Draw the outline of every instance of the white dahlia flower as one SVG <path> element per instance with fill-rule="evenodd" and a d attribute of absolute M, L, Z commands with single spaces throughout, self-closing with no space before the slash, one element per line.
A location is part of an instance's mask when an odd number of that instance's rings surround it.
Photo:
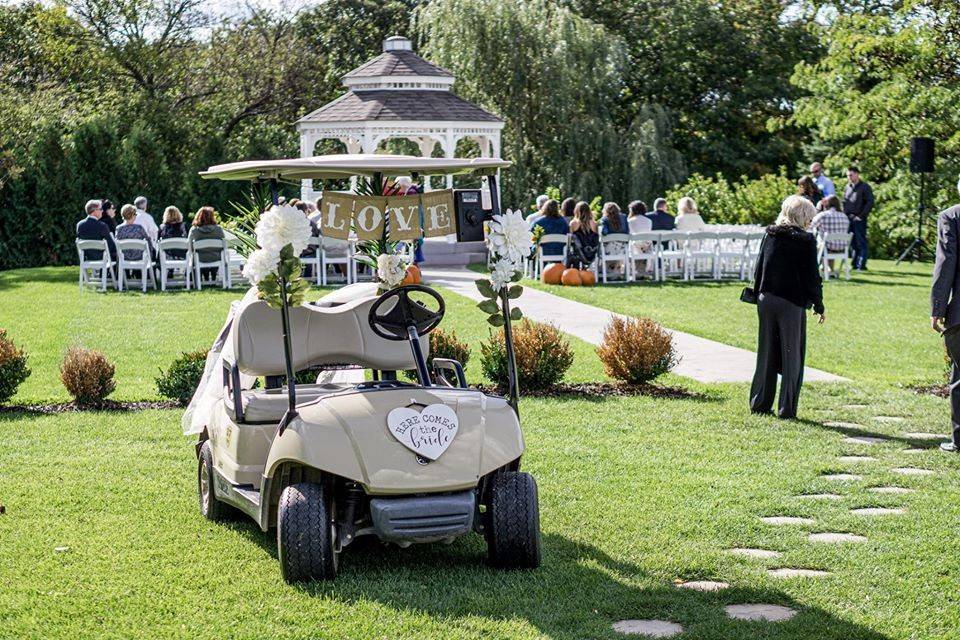
<path fill-rule="evenodd" d="M 252 284 L 257 285 L 268 276 L 271 274 L 276 273 L 279 260 L 279 254 L 273 253 L 264 249 L 257 249 L 248 256 L 243 267 L 243 274 Z"/>
<path fill-rule="evenodd" d="M 513 211 L 508 209 L 506 213 L 495 215 L 490 225 L 489 239 L 492 250 L 500 257 L 507 258 L 515 264 L 519 264 L 523 258 L 529 256 L 532 246 L 532 240 L 531 233 L 519 210 Z"/>
<path fill-rule="evenodd" d="M 255 229 L 258 244 L 261 248 L 278 255 L 283 247 L 288 244 L 292 245 L 293 255 L 298 257 L 307 247 L 311 234 L 311 229 L 309 221 L 303 212 L 294 207 L 283 205 L 274 205 L 260 217 Z"/>
<path fill-rule="evenodd" d="M 490 275 L 491 284 L 494 290 L 499 292 L 504 287 L 509 285 L 517 270 L 515 263 L 506 258 L 501 258 L 493 264 Z"/>
<path fill-rule="evenodd" d="M 401 255 L 393 254 L 380 254 L 377 259 L 377 277 L 390 288 L 398 286 L 406 276 L 407 270 L 407 266 Z"/>

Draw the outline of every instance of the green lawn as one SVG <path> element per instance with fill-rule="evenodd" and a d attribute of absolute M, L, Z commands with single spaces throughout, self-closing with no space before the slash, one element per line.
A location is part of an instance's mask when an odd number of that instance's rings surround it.
<path fill-rule="evenodd" d="M 855 273 L 850 281 L 831 280 L 824 285 L 827 322 L 822 326 L 808 326 L 808 365 L 858 380 L 908 384 L 920 382 L 942 381 L 944 373 L 942 342 L 929 327 L 929 293 L 931 266 L 927 264 L 895 266 L 892 261 L 873 260 L 869 272 Z M 584 288 L 549 285 L 525 279 L 526 284 L 585 303 L 625 314 L 650 317 L 668 327 L 755 351 L 757 322 L 755 307 L 739 302 L 740 291 L 749 282 L 684 282 L 613 284 Z"/>
<path fill-rule="evenodd" d="M 899 378 L 867 351 L 853 352 L 838 372 L 855 377 L 852 384 L 807 384 L 797 422 L 748 415 L 745 385 L 703 385 L 670 377 L 700 395 L 692 399 L 612 398 L 523 399 L 521 407 L 528 450 L 523 465 L 539 479 L 545 552 L 543 568 L 533 572 L 500 573 L 484 566 L 484 546 L 478 537 L 403 550 L 369 544 L 348 548 L 336 583 L 290 586 L 280 578 L 274 539 L 244 519 L 225 525 L 210 524 L 197 513 L 193 443 L 180 434 L 180 411 L 88 412 L 44 416 L 18 412 L 0 413 L 0 579 L 0 638 L 478 638 L 615 639 L 611 623 L 624 618 L 665 618 L 685 625 L 684 639 L 952 639 L 960 625 L 960 563 L 956 525 L 960 518 L 960 460 L 902 435 L 912 431 L 945 431 L 949 411 L 944 401 L 911 393 L 889 383 Z M 71 268 L 0 273 L 0 324 L 30 351 L 33 375 L 16 402 L 64 399 L 56 373 L 64 348 L 75 342 L 103 349 L 117 364 L 119 398 L 154 398 L 153 373 L 182 351 L 210 343 L 235 292 L 79 294 Z M 718 337 L 716 313 L 727 285 L 668 285 L 651 289 L 665 297 L 695 294 L 704 311 L 683 314 L 696 334 Z M 842 283 L 843 291 L 874 291 L 842 307 L 873 328 L 884 325 L 860 307 L 890 308 L 891 318 L 920 303 L 880 284 Z M 466 300 L 449 294 L 446 323 L 474 347 L 468 377 L 478 380 L 476 343 L 487 334 L 482 315 Z M 800 611 L 790 622 L 771 624 L 727 620 L 722 606 L 750 602 L 785 604 Z M 577 357 L 570 380 L 599 380 L 602 370 L 590 346 L 572 340 Z M 869 538 L 861 545 L 821 546 L 806 542 L 806 531 L 850 531 Z M 765 574 L 766 567 L 806 567 L 830 571 L 828 578 L 779 580 Z M 673 581 L 700 578 L 728 581 L 732 587 L 712 594 L 677 589 Z M 728 547 L 763 547 L 783 552 L 778 560 L 754 561 L 727 555 Z M 617 303 L 653 295 L 639 286 L 563 293 L 617 296 Z M 817 522 L 808 527 L 764 525 L 760 515 L 812 516 Z M 869 518 L 848 513 L 850 507 L 905 506 L 904 515 Z M 856 432 L 887 435 L 888 441 L 873 446 L 843 443 L 843 437 Z M 863 480 L 839 485 L 817 476 L 837 470 L 861 473 Z M 910 495 L 879 495 L 865 490 L 885 483 L 918 489 Z M 897 465 L 929 468 L 935 477 L 901 477 L 890 472 Z M 844 495 L 838 501 L 805 501 L 793 496 L 831 490 Z M 934 357 L 908 377 L 935 376 Z M 840 462 L 838 455 L 871 454 L 875 462 Z M 906 335 L 894 349 L 922 352 Z M 875 416 L 900 416 L 903 422 L 877 422 Z M 860 423 L 858 428 L 824 422 Z"/>

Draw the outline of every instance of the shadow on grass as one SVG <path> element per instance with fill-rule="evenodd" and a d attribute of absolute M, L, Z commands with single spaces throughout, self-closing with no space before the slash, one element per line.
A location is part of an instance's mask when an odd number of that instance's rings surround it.
<path fill-rule="evenodd" d="M 616 559 L 592 545 L 576 542 L 558 534 L 543 535 L 543 566 L 534 571 L 500 571 L 486 565 L 486 550 L 481 536 L 469 535 L 450 544 L 415 545 L 405 550 L 363 537 L 342 552 L 339 577 L 334 582 L 316 582 L 290 586 L 306 594 L 349 604 L 374 601 L 392 609 L 428 616 L 441 623 L 469 626 L 471 618 L 480 617 L 500 622 L 525 621 L 547 637 L 559 639 L 621 637 L 610 628 L 613 623 L 625 619 L 661 619 L 680 623 L 692 637 L 733 639 L 762 637 L 790 639 L 883 640 L 888 637 L 839 618 L 824 609 L 802 605 L 774 586 L 761 589 L 732 586 L 724 591 L 705 593 L 677 588 L 633 564 Z M 794 619 L 777 623 L 737 621 L 726 617 L 723 606 L 748 603 L 778 604 L 798 610 Z M 277 558 L 274 532 L 264 533 L 250 521 L 226 524 Z"/>
<path fill-rule="evenodd" d="M 911 447 L 924 448 L 934 448 L 930 441 L 900 436 L 895 436 L 880 432 L 872 431 L 868 428 L 863 426 L 857 427 L 850 423 L 850 426 L 839 424 L 829 424 L 811 419 L 797 418 L 796 422 L 807 425 L 836 432 L 848 437 L 864 437 L 879 438 L 888 442 L 898 442 Z"/>
<path fill-rule="evenodd" d="M 78 267 L 69 268 L 57 267 L 45 267 L 41 268 L 28 268 L 11 270 L 0 273 L 0 290 L 11 288 L 19 288 L 40 283 L 72 283 L 76 286 L 78 279 Z"/>

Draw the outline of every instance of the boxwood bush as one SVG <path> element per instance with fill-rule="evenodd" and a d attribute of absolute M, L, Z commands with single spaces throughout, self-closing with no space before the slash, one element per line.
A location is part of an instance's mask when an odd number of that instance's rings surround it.
<path fill-rule="evenodd" d="M 0 403 L 5 403 L 13 397 L 18 387 L 30 374 L 30 370 L 27 365 L 27 356 L 24 351 L 16 346 L 8 337 L 5 329 L 0 329 Z"/>
<path fill-rule="evenodd" d="M 551 324 L 534 323 L 527 319 L 513 325 L 513 335 L 518 377 L 521 390 L 545 390 L 559 383 L 573 362 L 573 352 L 568 342 L 558 328 Z M 480 344 L 481 364 L 485 377 L 502 389 L 509 384 L 506 361 L 506 351 L 504 333 L 502 327 L 497 333 L 491 332 L 487 341 Z"/>
<path fill-rule="evenodd" d="M 160 395 L 177 401 L 182 405 L 188 404 L 201 380 L 205 365 L 208 350 L 198 350 L 190 352 L 185 352 L 171 363 L 169 369 L 165 372 L 161 370 L 161 375 L 156 380 L 157 388 Z"/>

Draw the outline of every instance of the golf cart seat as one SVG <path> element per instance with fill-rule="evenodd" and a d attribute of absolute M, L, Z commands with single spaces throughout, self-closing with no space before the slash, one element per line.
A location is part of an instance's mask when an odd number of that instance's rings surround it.
<path fill-rule="evenodd" d="M 355 283 L 344 286 L 325 295 L 315 302 L 312 306 L 319 307 L 331 307 L 338 306 L 359 299 L 369 297 L 377 297 L 380 293 L 377 283 L 371 282 L 363 282 L 361 283 Z"/>
<path fill-rule="evenodd" d="M 293 368 L 297 371 L 317 366 L 350 364 L 372 369 L 392 371 L 416 368 L 408 343 L 387 340 L 375 334 L 369 325 L 368 314 L 377 297 L 375 287 L 368 296 L 358 288 L 347 293 L 350 300 L 330 306 L 301 306 L 290 310 L 291 347 Z M 266 423 L 279 421 L 287 407 L 287 388 L 240 390 L 238 382 L 240 373 L 250 376 L 285 376 L 285 368 L 280 313 L 261 300 L 247 305 L 235 319 L 232 338 L 233 362 L 225 358 L 225 387 L 224 402 L 232 421 L 248 423 Z M 296 384 L 298 406 L 312 403 L 327 395 L 353 389 L 356 385 L 351 383 Z M 420 339 L 421 348 L 427 353 L 429 341 L 426 336 Z"/>

